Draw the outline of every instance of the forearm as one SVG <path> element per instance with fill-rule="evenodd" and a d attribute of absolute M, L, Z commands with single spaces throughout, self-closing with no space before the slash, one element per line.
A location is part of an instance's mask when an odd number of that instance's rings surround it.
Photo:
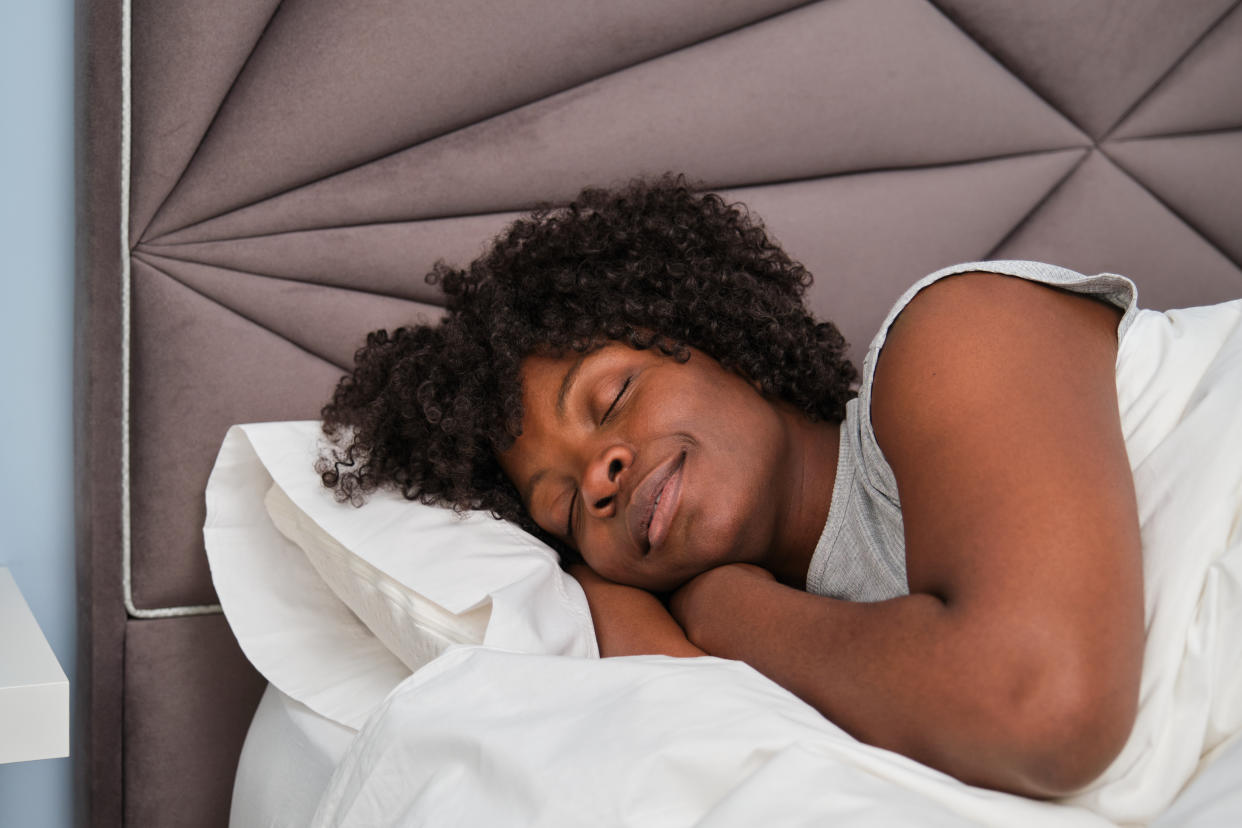
<path fill-rule="evenodd" d="M 617 584 L 602 578 L 586 567 L 580 565 L 571 568 L 571 572 L 583 587 L 591 612 L 601 657 L 646 654 L 662 654 L 681 657 L 705 656 L 704 651 L 690 642 L 682 628 L 653 594 L 633 587 Z"/>
<path fill-rule="evenodd" d="M 719 578 L 708 594 L 699 595 L 699 607 L 675 606 L 691 641 L 714 655 L 745 661 L 809 703 L 860 740 L 907 755 L 969 783 L 1035 796 L 1061 795 L 1080 781 L 1080 767 L 1099 765 L 1094 746 L 1081 746 L 1088 756 L 1071 755 L 1056 741 L 1061 733 L 1076 732 L 1079 723 L 1061 721 L 1046 700 L 1062 690 L 1045 670 L 1028 669 L 1029 660 L 1016 650 L 1003 625 L 984 630 L 934 596 L 917 594 L 875 604 L 850 603 L 814 596 L 763 578 Z M 1061 783 L 1063 773 L 1077 781 Z"/>

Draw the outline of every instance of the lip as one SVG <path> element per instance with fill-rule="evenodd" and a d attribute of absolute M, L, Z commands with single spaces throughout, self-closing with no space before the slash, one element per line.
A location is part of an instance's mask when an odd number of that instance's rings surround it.
<path fill-rule="evenodd" d="M 684 450 L 656 466 L 639 482 L 630 501 L 626 517 L 630 534 L 644 555 L 660 545 L 666 536 L 680 497 L 682 475 L 686 454 Z"/>

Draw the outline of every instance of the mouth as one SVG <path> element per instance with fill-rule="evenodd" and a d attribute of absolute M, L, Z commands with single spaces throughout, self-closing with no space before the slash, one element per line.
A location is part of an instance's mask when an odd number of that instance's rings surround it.
<path fill-rule="evenodd" d="M 638 485 L 630 502 L 627 516 L 630 532 L 644 556 L 660 548 L 667 534 L 680 499 L 682 476 L 686 454 L 683 450 L 651 471 Z"/>

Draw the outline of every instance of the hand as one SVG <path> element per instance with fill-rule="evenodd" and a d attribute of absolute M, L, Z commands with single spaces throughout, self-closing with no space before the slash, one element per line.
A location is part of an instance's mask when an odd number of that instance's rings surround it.
<path fill-rule="evenodd" d="M 734 605 L 735 590 L 751 588 L 758 582 L 775 582 L 774 574 L 765 569 L 748 563 L 732 563 L 710 569 L 687 582 L 670 596 L 668 606 L 675 621 L 684 629 L 689 640 L 698 646 L 705 647 L 704 640 L 711 617 L 723 614 L 727 616 L 730 607 Z"/>
<path fill-rule="evenodd" d="M 657 598 L 646 591 L 607 580 L 583 564 L 574 564 L 569 569 L 570 574 L 578 580 L 586 595 L 594 624 L 601 657 L 658 653 L 676 656 L 696 656 L 706 654 L 690 643 L 684 632 Z"/>

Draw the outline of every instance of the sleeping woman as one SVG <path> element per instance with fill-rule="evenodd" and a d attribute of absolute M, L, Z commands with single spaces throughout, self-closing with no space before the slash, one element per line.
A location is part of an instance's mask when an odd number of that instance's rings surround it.
<path fill-rule="evenodd" d="M 894 305 L 859 374 L 846 357 L 837 327 L 811 317 L 802 300 L 811 275 L 781 249 L 746 210 L 667 178 L 614 191 L 588 190 L 566 208 L 543 210 L 516 222 L 464 271 L 441 265 L 427 278 L 443 287 L 449 312 L 441 323 L 372 333 L 324 411 L 324 430 L 337 445 L 318 468 L 339 499 L 358 502 L 378 486 L 394 486 L 411 499 L 493 511 L 554 545 L 588 597 L 602 654 L 712 655 L 745 661 L 863 741 L 904 754 L 973 784 L 1039 797 L 1064 796 L 1096 778 L 1122 750 L 1136 720 L 1145 644 L 1143 552 L 1133 476 L 1120 420 L 1115 370 L 1120 338 L 1133 317 L 1134 287 L 1128 280 L 1026 262 L 994 262 L 947 269 L 922 280 Z"/>

